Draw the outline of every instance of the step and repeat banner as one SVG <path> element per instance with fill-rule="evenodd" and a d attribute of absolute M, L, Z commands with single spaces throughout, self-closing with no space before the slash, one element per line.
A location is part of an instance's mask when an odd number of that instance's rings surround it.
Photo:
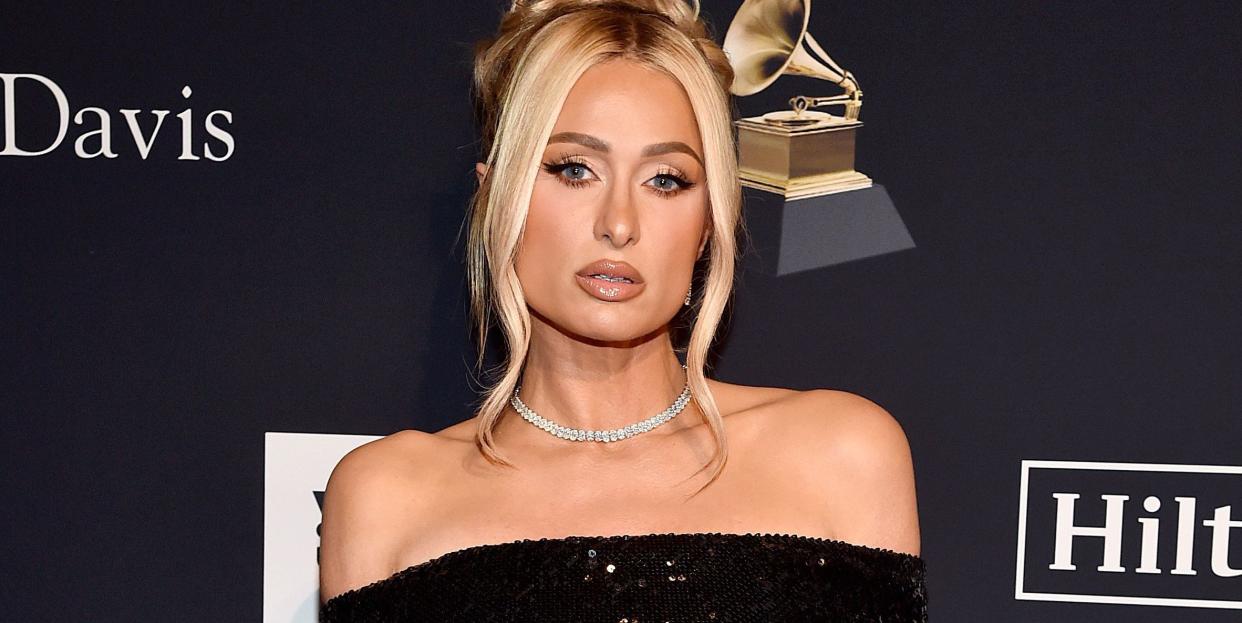
<path fill-rule="evenodd" d="M 9 3 L 0 14 L 0 203 L 3 215 L 4 380 L 2 618 L 15 621 L 313 621 L 316 617 L 320 510 L 327 476 L 341 456 L 362 443 L 406 428 L 434 431 L 469 417 L 475 393 L 460 230 L 479 156 L 469 92 L 472 43 L 494 31 L 506 2 L 492 1 L 391 4 Z M 751 233 L 713 376 L 737 384 L 849 390 L 880 403 L 903 425 L 914 455 L 931 621 L 1238 621 L 1242 616 L 1242 140 L 1238 4 L 1230 3 L 816 3 L 804 25 L 793 23 L 789 55 L 820 47 L 832 57 L 812 76 L 782 75 L 760 92 L 735 99 L 741 118 L 785 109 L 790 97 L 840 95 L 834 71 L 867 96 L 852 125 L 854 185 L 788 201 L 752 183 L 745 188 L 745 218 Z M 743 3 L 709 0 L 703 9 L 721 42 Z"/>

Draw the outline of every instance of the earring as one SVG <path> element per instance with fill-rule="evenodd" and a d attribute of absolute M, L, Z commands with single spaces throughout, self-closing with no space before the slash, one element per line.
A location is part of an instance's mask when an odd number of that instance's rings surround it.
<path fill-rule="evenodd" d="M 684 300 L 684 306 L 688 306 L 691 304 L 692 290 L 692 285 L 691 285 Z"/>

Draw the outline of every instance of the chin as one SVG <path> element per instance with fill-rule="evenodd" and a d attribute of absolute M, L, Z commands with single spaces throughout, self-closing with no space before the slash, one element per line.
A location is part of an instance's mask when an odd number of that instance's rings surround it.
<path fill-rule="evenodd" d="M 624 342 L 637 340 L 658 331 L 664 325 L 647 312 L 641 313 L 637 310 L 616 310 L 608 309 L 585 313 L 571 319 L 564 319 L 556 324 L 566 332 L 588 341 L 607 342 Z"/>
<path fill-rule="evenodd" d="M 625 302 L 607 303 L 593 299 L 584 300 L 580 293 L 562 298 L 546 299 L 528 294 L 527 305 L 534 321 L 543 323 L 563 333 L 585 341 L 608 342 L 623 342 L 641 339 L 659 331 L 674 317 L 679 308 L 666 312 L 655 301 L 643 295 Z"/>

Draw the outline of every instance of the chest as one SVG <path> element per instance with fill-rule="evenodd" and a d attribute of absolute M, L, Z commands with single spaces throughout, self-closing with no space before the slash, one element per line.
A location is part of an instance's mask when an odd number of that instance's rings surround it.
<path fill-rule="evenodd" d="M 643 453 L 649 460 L 616 463 L 580 461 L 518 463 L 520 467 L 478 476 L 464 476 L 442 490 L 433 522 L 427 522 L 413 543 L 419 554 L 406 553 L 405 559 L 418 559 L 476 544 L 572 535 L 632 535 L 662 533 L 782 533 L 831 536 L 818 492 L 805 490 L 805 479 L 789 473 L 789 463 L 757 459 L 758 454 L 734 450 L 720 478 L 696 495 L 691 495 L 708 480 L 709 470 L 694 474 L 708 454 Z"/>

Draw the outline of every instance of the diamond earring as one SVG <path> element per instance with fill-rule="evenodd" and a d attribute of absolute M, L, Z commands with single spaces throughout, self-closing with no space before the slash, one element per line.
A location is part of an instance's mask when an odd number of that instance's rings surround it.
<path fill-rule="evenodd" d="M 692 289 L 692 285 L 691 285 L 684 300 L 684 306 L 689 306 L 691 303 Z"/>

